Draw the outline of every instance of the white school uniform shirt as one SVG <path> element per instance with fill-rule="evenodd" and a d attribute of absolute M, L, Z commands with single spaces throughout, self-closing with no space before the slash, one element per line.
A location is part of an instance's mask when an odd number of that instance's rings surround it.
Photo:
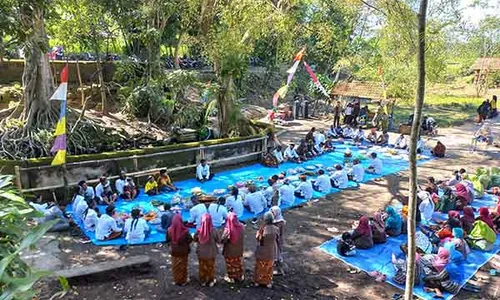
<path fill-rule="evenodd" d="M 209 178 L 210 176 L 210 167 L 207 163 L 204 167 L 202 164 L 199 164 L 196 170 L 197 178 L 201 180 L 203 179 L 203 177 Z"/>
<path fill-rule="evenodd" d="M 280 150 L 275 149 L 273 152 L 274 157 L 275 156 L 279 163 L 283 162 L 284 158 L 283 159 L 283 155 Z"/>
<path fill-rule="evenodd" d="M 118 195 L 122 195 L 124 192 L 124 188 L 127 183 L 126 184 L 126 179 L 122 179 L 118 178 L 115 182 L 115 187 L 117 191 Z"/>
<path fill-rule="evenodd" d="M 84 193 L 85 194 L 85 198 L 88 198 L 86 197 L 93 199 L 95 198 L 95 194 L 94 190 L 92 186 L 87 186 L 87 188 Z"/>
<path fill-rule="evenodd" d="M 353 138 L 358 138 L 359 140 L 363 140 L 365 137 L 364 131 L 359 129 L 357 129 L 356 131 L 355 129 L 353 136 L 355 137 Z"/>
<path fill-rule="evenodd" d="M 349 115 L 351 115 L 353 110 L 352 106 L 346 106 L 345 111 L 345 115 L 351 116 Z"/>
<path fill-rule="evenodd" d="M 320 143 L 325 142 L 326 138 L 324 134 L 320 133 L 316 133 L 314 136 L 315 145 L 319 145 Z"/>
<path fill-rule="evenodd" d="M 142 218 L 140 218 L 135 221 L 131 217 L 125 221 L 124 230 L 126 233 L 126 240 L 131 244 L 142 242 L 143 242 L 146 236 L 146 232 L 149 231 L 149 227 L 147 223 L 147 221 Z M 132 222 L 134 221 L 134 226 L 132 229 Z"/>
<path fill-rule="evenodd" d="M 99 183 L 95 188 L 96 197 L 102 201 L 103 201 L 102 196 L 102 195 L 104 192 L 104 186 L 101 184 L 103 183 Z"/>
<path fill-rule="evenodd" d="M 405 148 L 407 146 L 407 142 L 405 137 L 403 137 L 399 136 L 396 141 L 394 145 L 396 147 L 401 148 Z"/>
<path fill-rule="evenodd" d="M 332 187 L 330 178 L 327 174 L 323 174 L 323 175 L 318 176 L 316 181 L 315 184 L 321 192 L 329 192 Z"/>
<path fill-rule="evenodd" d="M 364 177 L 364 173 L 365 173 L 363 166 L 360 164 L 358 164 L 353 166 L 352 171 L 353 178 L 355 182 L 359 182 L 363 181 Z"/>
<path fill-rule="evenodd" d="M 235 213 L 237 217 L 241 217 L 242 216 L 244 211 L 243 200 L 241 195 L 239 195 L 235 198 L 234 196 L 230 196 L 227 198 L 226 199 L 226 204 L 225 204 L 228 209 L 232 207 L 233 213 Z"/>
<path fill-rule="evenodd" d="M 189 220 L 191 223 L 194 222 L 196 223 L 197 229 L 201 224 L 201 219 L 204 214 L 209 213 L 207 208 L 205 204 L 203 203 L 199 203 L 190 209 L 190 218 Z"/>
<path fill-rule="evenodd" d="M 295 199 L 294 193 L 294 189 L 291 185 L 285 184 L 283 184 L 279 189 L 279 201 L 280 201 L 279 205 L 291 205 L 294 203 Z"/>
<path fill-rule="evenodd" d="M 82 221 L 83 221 L 84 213 L 88 206 L 87 202 L 84 199 L 83 201 L 79 201 L 75 209 L 74 210 L 74 214 L 77 220 Z"/>
<path fill-rule="evenodd" d="M 381 174 L 382 172 L 383 165 L 381 160 L 377 157 L 371 161 L 370 167 L 373 167 L 375 173 L 377 174 Z"/>
<path fill-rule="evenodd" d="M 287 147 L 285 150 L 284 154 L 284 158 L 288 158 L 286 159 L 293 158 L 297 158 L 299 157 L 295 149 L 294 147 L 294 149 L 290 149 L 290 147 Z"/>
<path fill-rule="evenodd" d="M 247 194 L 245 198 L 245 200 L 244 204 L 249 207 L 251 212 L 255 215 L 260 213 L 263 212 L 267 204 L 267 201 L 263 195 L 260 191 L 255 191 L 257 192 Z"/>
<path fill-rule="evenodd" d="M 107 238 L 113 231 L 121 231 L 121 230 L 117 225 L 117 224 L 116 220 L 107 214 L 103 214 L 99 219 L 96 228 L 95 232 L 97 240 L 103 240 Z"/>
<path fill-rule="evenodd" d="M 228 212 L 225 206 L 214 203 L 210 203 L 208 210 L 211 216 L 213 224 L 214 227 L 218 227 L 222 226 L 227 218 Z"/>
<path fill-rule="evenodd" d="M 425 144 L 423 140 L 421 139 L 420 138 L 417 142 L 417 149 L 421 149 L 419 150 L 424 151 L 425 147 Z"/>
<path fill-rule="evenodd" d="M 347 172 L 343 169 L 341 170 L 339 170 L 335 171 L 331 178 L 332 179 L 333 179 L 338 186 L 339 188 L 343 189 L 348 187 L 348 177 Z"/>
<path fill-rule="evenodd" d="M 96 228 L 98 223 L 99 218 L 95 210 L 93 209 L 89 209 L 86 216 L 85 215 L 84 224 L 84 228 L 88 231 L 95 231 Z"/>
<path fill-rule="evenodd" d="M 419 210 L 421 214 L 421 219 L 427 221 L 427 222 L 431 220 L 433 215 L 435 206 L 433 200 L 432 202 L 431 195 L 427 192 L 425 191 L 421 191 L 417 193 L 418 198 L 420 198 L 421 202 L 419 206 Z"/>
<path fill-rule="evenodd" d="M 349 138 L 353 137 L 353 130 L 351 128 L 347 127 L 345 129 L 344 127 L 343 133 L 342 133 L 344 137 Z"/>
<path fill-rule="evenodd" d="M 300 193 L 306 200 L 310 200 L 312 198 L 313 194 L 313 190 L 312 185 L 310 181 L 302 181 L 299 185 L 295 190 L 295 191 Z"/>

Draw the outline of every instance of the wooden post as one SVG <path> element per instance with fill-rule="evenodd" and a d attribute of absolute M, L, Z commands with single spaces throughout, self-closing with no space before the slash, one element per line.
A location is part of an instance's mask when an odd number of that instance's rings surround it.
<path fill-rule="evenodd" d="M 134 171 L 137 171 L 135 172 L 139 171 L 138 162 L 137 156 L 135 155 L 134 154 L 133 159 Z"/>
<path fill-rule="evenodd" d="M 203 148 L 205 147 L 202 145 L 200 145 L 199 150 L 200 156 L 200 160 L 205 158 L 205 153 Z"/>
<path fill-rule="evenodd" d="M 15 182 L 17 189 L 18 187 L 19 192 L 22 192 L 22 183 L 21 179 L 20 170 L 19 166 L 16 165 L 14 168 L 15 174 Z"/>
<path fill-rule="evenodd" d="M 68 200 L 69 190 L 68 190 L 69 188 L 67 172 L 66 163 L 64 163 L 61 167 L 63 178 L 64 187 L 63 194 L 63 198 L 66 204 L 67 203 L 70 202 L 66 200 Z"/>
<path fill-rule="evenodd" d="M 264 155 L 267 151 L 267 148 L 268 140 L 269 139 L 265 138 L 263 140 L 263 147 L 262 152 Z"/>

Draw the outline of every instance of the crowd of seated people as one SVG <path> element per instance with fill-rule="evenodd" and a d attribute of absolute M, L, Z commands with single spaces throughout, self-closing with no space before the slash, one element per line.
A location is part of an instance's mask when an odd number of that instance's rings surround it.
<path fill-rule="evenodd" d="M 492 249 L 500 230 L 500 200 L 493 208 L 481 207 L 478 211 L 478 217 L 474 215 L 474 210 L 470 205 L 475 197 L 470 193 L 471 185 L 467 178 L 467 173 L 465 169 L 454 171 L 450 179 L 436 181 L 433 177 L 429 177 L 426 187 L 417 192 L 417 217 L 415 221 L 418 227 L 416 234 L 416 265 L 415 284 L 423 284 L 426 291 L 430 293 L 435 293 L 436 297 L 442 297 L 442 292 L 456 293 L 460 286 L 451 280 L 445 265 L 465 260 L 472 249 L 487 251 Z M 352 256 L 357 254 L 359 249 L 368 249 L 377 244 L 385 243 L 388 237 L 406 234 L 407 221 L 407 207 L 404 205 L 400 213 L 395 207 L 389 205 L 383 210 L 378 211 L 371 217 L 362 215 L 359 220 L 353 224 L 353 230 L 342 234 L 337 243 L 337 252 L 343 256 Z M 396 270 L 396 275 L 391 279 L 404 286 L 406 278 L 406 262 L 405 258 L 398 258 L 393 252 L 392 261 Z M 380 281 L 385 280 L 385 275 L 376 271 L 368 273 Z M 447 213 L 447 219 L 433 218 L 435 212 Z M 402 243 L 401 248 L 403 255 L 407 255 L 407 245 Z M 487 193 L 500 193 L 500 188 L 488 190 Z"/>

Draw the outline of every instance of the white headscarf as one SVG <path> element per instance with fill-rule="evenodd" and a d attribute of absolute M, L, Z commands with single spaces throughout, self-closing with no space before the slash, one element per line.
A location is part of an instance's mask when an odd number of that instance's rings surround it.
<path fill-rule="evenodd" d="M 270 212 L 273 214 L 274 218 L 274 223 L 281 222 L 286 222 L 282 215 L 282 214 L 281 210 L 279 206 L 273 206 L 270 208 Z"/>
<path fill-rule="evenodd" d="M 431 221 L 434 210 L 435 205 L 431 198 L 431 196 L 428 192 L 424 191 L 419 191 L 417 195 L 418 197 L 421 201 L 419 208 L 421 215 L 422 219 L 426 221 Z"/>

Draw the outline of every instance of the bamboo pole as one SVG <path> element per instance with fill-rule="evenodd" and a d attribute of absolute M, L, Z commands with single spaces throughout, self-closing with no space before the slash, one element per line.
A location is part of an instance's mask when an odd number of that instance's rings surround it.
<path fill-rule="evenodd" d="M 18 167 L 17 164 L 14 168 L 15 174 L 15 182 L 16 186 L 20 192 L 21 190 L 22 192 L 22 183 L 21 178 L 19 165 Z"/>

